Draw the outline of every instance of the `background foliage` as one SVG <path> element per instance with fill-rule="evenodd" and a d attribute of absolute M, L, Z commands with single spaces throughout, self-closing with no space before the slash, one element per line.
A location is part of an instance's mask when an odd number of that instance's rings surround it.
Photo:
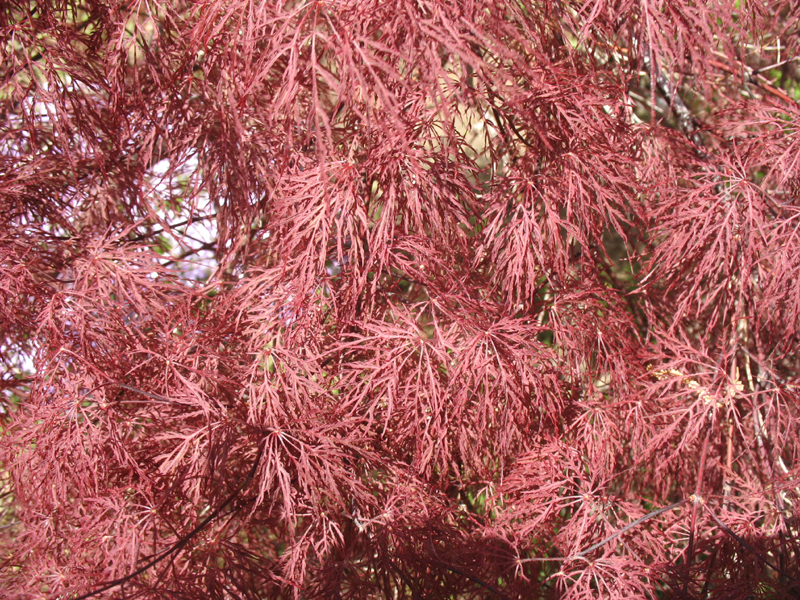
<path fill-rule="evenodd" d="M 799 6 L 792 1 L 464 0 L 165 1 L 5 0 L 0 8 L 0 333 L 1 386 L 0 596 L 23 599 L 128 598 L 798 598 L 800 257 Z"/>

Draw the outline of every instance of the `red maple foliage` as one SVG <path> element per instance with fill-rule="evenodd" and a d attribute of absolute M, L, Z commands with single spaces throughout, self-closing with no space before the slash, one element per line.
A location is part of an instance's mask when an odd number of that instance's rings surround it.
<path fill-rule="evenodd" d="M 800 63 L 800 7 L 795 0 L 588 0 L 171 0 L 5 0 L 0 6 L 0 486 L 0 596 L 12 599 L 160 598 L 183 599 L 749 598 L 800 598 Z"/>

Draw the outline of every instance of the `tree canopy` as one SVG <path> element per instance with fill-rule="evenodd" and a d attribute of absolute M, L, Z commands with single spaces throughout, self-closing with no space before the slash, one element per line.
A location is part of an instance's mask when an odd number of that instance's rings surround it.
<path fill-rule="evenodd" d="M 800 597 L 800 63 L 800 7 L 795 0 L 393 0 L 5 0 L 0 15 L 0 596 L 16 599 L 333 599 L 604 598 L 759 599 Z"/>

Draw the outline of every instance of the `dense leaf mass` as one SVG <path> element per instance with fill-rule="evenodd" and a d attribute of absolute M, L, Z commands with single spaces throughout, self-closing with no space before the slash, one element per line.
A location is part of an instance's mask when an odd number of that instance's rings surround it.
<path fill-rule="evenodd" d="M 800 5 L 794 0 L 393 0 L 4 0 L 0 16 L 0 596 L 12 599 L 330 599 L 607 598 L 755 599 L 800 597 Z"/>

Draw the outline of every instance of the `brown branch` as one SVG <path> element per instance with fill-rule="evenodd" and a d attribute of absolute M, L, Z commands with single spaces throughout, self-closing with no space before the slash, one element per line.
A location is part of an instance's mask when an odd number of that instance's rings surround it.
<path fill-rule="evenodd" d="M 722 62 L 713 59 L 709 59 L 709 64 L 732 75 L 743 75 L 745 83 L 753 84 L 768 93 L 795 107 L 800 107 L 800 103 L 791 98 L 783 91 L 769 84 L 764 76 L 757 71 L 752 70 L 744 65 L 740 64 L 740 69 L 736 69 Z"/>
<path fill-rule="evenodd" d="M 680 127 L 684 134 L 695 144 L 698 155 L 702 158 L 707 158 L 707 154 L 703 149 L 704 143 L 697 127 L 699 121 L 685 103 L 669 79 L 655 62 L 651 60 L 649 45 L 643 41 L 642 46 L 643 54 L 642 58 L 645 68 L 651 73 L 651 81 L 654 81 L 658 90 L 665 99 L 676 116 Z"/>

